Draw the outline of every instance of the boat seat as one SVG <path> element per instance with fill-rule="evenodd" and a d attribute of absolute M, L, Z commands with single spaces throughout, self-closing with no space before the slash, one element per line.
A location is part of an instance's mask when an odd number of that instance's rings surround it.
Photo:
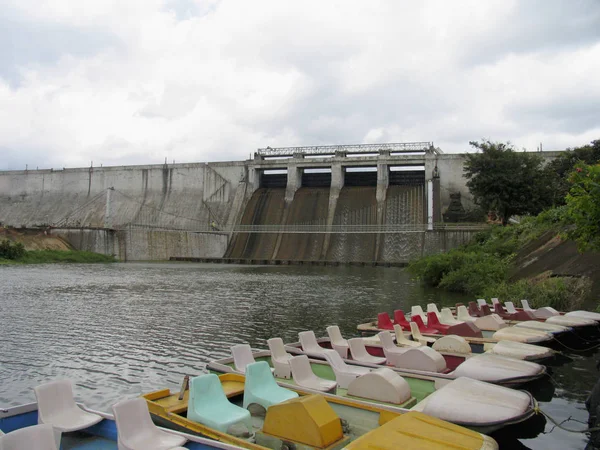
<path fill-rule="evenodd" d="M 324 356 L 334 372 L 338 386 L 343 389 L 347 389 L 350 382 L 357 377 L 370 372 L 370 368 L 351 365 L 345 363 L 336 351 L 332 350 L 324 350 Z"/>
<path fill-rule="evenodd" d="M 468 314 L 474 317 L 481 317 L 484 315 L 480 308 L 476 302 L 469 302 L 468 307 Z"/>
<path fill-rule="evenodd" d="M 427 312 L 434 312 L 439 318 L 440 312 L 436 304 L 434 303 L 431 303 L 427 304 Z"/>
<path fill-rule="evenodd" d="M 411 333 L 414 340 L 426 346 L 429 343 L 434 343 L 436 340 L 436 338 L 430 337 L 426 337 L 422 335 L 418 326 L 415 322 L 411 322 Z"/>
<path fill-rule="evenodd" d="M 394 329 L 396 341 L 396 344 L 401 347 L 420 347 L 424 345 L 419 342 L 408 339 L 404 333 L 403 329 L 398 325 L 394 325 Z"/>
<path fill-rule="evenodd" d="M 245 409 L 230 403 L 225 394 L 220 380 L 218 376 L 214 374 L 205 374 L 191 379 L 190 384 L 187 417 L 191 421 L 199 423 L 226 433 L 232 425 L 240 423 L 245 425 L 250 435 L 253 433 L 251 416 L 249 412 Z"/>
<path fill-rule="evenodd" d="M 387 368 L 381 368 L 360 376 L 352 380 L 349 384 L 347 394 L 351 396 L 400 405 L 411 399 L 411 392 L 410 387 L 405 379 L 391 369 Z"/>
<path fill-rule="evenodd" d="M 529 320 L 534 320 L 536 319 L 535 314 L 534 314 L 530 311 L 521 310 L 517 310 L 514 305 L 513 302 L 507 301 L 506 303 L 505 301 L 505 306 L 508 313 L 514 314 L 518 314 L 524 318 L 526 314 L 529 318 Z"/>
<path fill-rule="evenodd" d="M 257 404 L 267 409 L 270 405 L 278 404 L 290 399 L 298 397 L 297 393 L 279 386 L 272 375 L 268 362 L 260 361 L 248 365 L 246 369 L 246 376 L 244 389 L 243 406 L 245 408 L 252 404 Z"/>
<path fill-rule="evenodd" d="M 5 450 L 58 450 L 55 440 L 55 433 L 51 424 L 39 424 L 15 430 L 6 434 L 0 433 L 0 449 Z"/>
<path fill-rule="evenodd" d="M 444 325 L 440 323 L 436 314 L 432 312 L 429 312 L 428 325 L 430 327 L 439 330 L 441 334 L 448 335 L 456 335 L 470 337 L 477 337 L 481 338 L 482 334 L 481 330 L 472 322 L 462 322 L 458 324 L 454 325 Z"/>
<path fill-rule="evenodd" d="M 305 353 L 319 357 L 322 357 L 322 354 L 325 349 L 318 344 L 316 337 L 313 330 L 298 332 L 299 339 L 302 349 Z"/>
<path fill-rule="evenodd" d="M 561 315 L 558 311 L 551 307 L 544 307 L 536 309 L 531 308 L 527 300 L 520 300 L 524 310 L 531 313 L 538 319 L 547 319 L 547 318 Z"/>
<path fill-rule="evenodd" d="M 504 309 L 500 303 L 496 303 L 494 306 L 495 313 L 505 320 L 514 320 L 519 321 L 532 320 L 533 315 L 525 311 L 517 311 L 513 313 L 504 310 Z"/>
<path fill-rule="evenodd" d="M 68 380 L 57 380 L 34 387 L 34 390 L 38 405 L 38 424 L 49 424 L 53 426 L 55 434 L 56 446 L 60 448 L 61 433 L 71 432 L 87 428 L 103 420 L 100 415 L 87 412 L 78 407 L 73 396 L 72 383 Z"/>
<path fill-rule="evenodd" d="M 499 299 L 497 298 L 491 298 L 491 302 L 493 306 L 494 305 L 500 303 Z"/>
<path fill-rule="evenodd" d="M 282 339 L 278 337 L 266 340 L 271 354 L 271 359 L 274 369 L 274 375 L 278 378 L 291 379 L 291 370 L 289 362 L 293 356 L 286 352 Z"/>
<path fill-rule="evenodd" d="M 403 329 L 407 331 L 410 331 L 410 323 L 406 318 L 403 311 L 401 310 L 395 310 L 394 313 L 394 318 L 395 324 L 399 325 Z"/>
<path fill-rule="evenodd" d="M 349 346 L 347 340 L 343 338 L 343 337 L 338 326 L 334 325 L 335 326 L 327 326 L 326 330 L 330 339 L 331 344 L 332 348 L 338 352 L 342 358 L 347 358 L 348 354 Z"/>
<path fill-rule="evenodd" d="M 431 348 L 439 352 L 453 353 L 458 354 L 471 354 L 472 352 L 470 345 L 463 337 L 455 335 L 448 335 L 436 340 L 433 344 Z"/>
<path fill-rule="evenodd" d="M 440 322 L 445 325 L 456 325 L 464 322 L 466 321 L 455 319 L 450 308 L 442 308 L 441 314 L 439 316 Z"/>
<path fill-rule="evenodd" d="M 151 450 L 167 450 L 182 446 L 187 440 L 185 437 L 176 435 L 159 429 L 152 421 L 148 408 L 146 400 L 140 397 L 121 401 L 112 406 L 116 424 L 118 439 L 118 446 L 119 450 L 136 450 L 140 449 Z"/>
<path fill-rule="evenodd" d="M 416 324 L 421 332 L 421 333 L 430 334 L 441 334 L 439 330 L 432 328 L 426 326 L 423 322 L 421 316 L 417 315 L 411 317 L 412 322 Z M 411 328 L 412 330 L 412 325 Z"/>
<path fill-rule="evenodd" d="M 386 358 L 374 356 L 368 353 L 365 345 L 365 341 L 361 338 L 353 338 L 348 340 L 350 350 L 353 360 L 360 362 L 375 364 L 386 364 Z M 386 330 L 385 333 L 389 333 Z"/>
<path fill-rule="evenodd" d="M 309 360 L 306 355 L 300 355 L 292 358 L 290 362 L 293 380 L 299 386 L 324 392 L 334 391 L 337 385 L 336 381 L 327 380 L 316 376 L 313 371 Z"/>
<path fill-rule="evenodd" d="M 493 314 L 491 310 L 489 305 L 485 304 L 480 307 L 481 313 L 482 311 L 482 316 L 488 316 Z"/>
<path fill-rule="evenodd" d="M 378 314 L 377 328 L 381 330 L 392 330 L 393 328 L 393 324 L 387 312 L 383 312 Z"/>
<path fill-rule="evenodd" d="M 477 317 L 470 315 L 468 311 L 467 310 L 466 306 L 462 305 L 456 307 L 456 313 L 457 319 L 464 322 L 471 321 L 471 322 L 476 321 Z"/>
<path fill-rule="evenodd" d="M 430 348 L 425 346 L 418 348 L 406 347 L 400 348 L 395 345 L 392 336 L 386 331 L 378 333 L 388 363 L 398 368 L 431 372 L 440 373 L 447 369 L 444 357 L 436 351 Z"/>
<path fill-rule="evenodd" d="M 233 355 L 235 369 L 241 373 L 245 373 L 247 365 L 255 362 L 250 345 L 246 344 L 237 344 L 231 347 L 232 357 Z"/>
<path fill-rule="evenodd" d="M 427 324 L 427 316 L 424 312 L 421 306 L 417 305 L 411 307 L 411 318 L 418 316 L 421 318 L 424 324 Z"/>

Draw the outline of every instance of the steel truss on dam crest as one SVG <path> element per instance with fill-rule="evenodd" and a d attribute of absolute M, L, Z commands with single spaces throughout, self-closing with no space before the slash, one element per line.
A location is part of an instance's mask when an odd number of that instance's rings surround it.
<path fill-rule="evenodd" d="M 412 152 L 430 152 L 440 154 L 441 150 L 434 147 L 432 142 L 410 142 L 406 143 L 393 143 L 359 144 L 338 145 L 316 146 L 285 147 L 273 148 L 269 147 L 263 148 L 259 148 L 255 154 L 265 157 L 292 156 L 296 154 L 307 155 L 333 155 L 337 153 L 355 154 L 366 153 L 376 153 L 380 151 L 401 152 L 405 153 Z"/>

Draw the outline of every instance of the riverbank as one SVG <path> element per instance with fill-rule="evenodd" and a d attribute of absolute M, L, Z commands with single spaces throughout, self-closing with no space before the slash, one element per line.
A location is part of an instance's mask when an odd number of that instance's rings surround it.
<path fill-rule="evenodd" d="M 107 263 L 116 262 L 114 257 L 91 252 L 68 250 L 39 250 L 35 251 L 26 251 L 23 256 L 17 259 L 6 259 L 0 258 L 0 265 L 33 264 L 60 263 Z"/>
<path fill-rule="evenodd" d="M 422 258 L 411 262 L 408 268 L 411 274 L 427 285 L 465 294 L 473 299 L 494 297 L 519 303 L 520 299 L 528 299 L 533 307 L 551 306 L 559 310 L 572 310 L 594 302 L 593 309 L 600 293 L 600 254 L 596 252 L 578 253 L 576 243 L 563 238 L 568 227 L 564 223 L 561 208 L 547 211 L 536 217 L 527 218 L 517 225 L 499 226 L 478 234 L 470 244 L 446 253 Z"/>
<path fill-rule="evenodd" d="M 13 229 L 0 228 L 0 265 L 60 263 L 103 263 L 116 262 L 115 257 L 91 252 L 74 250 L 67 242 L 60 237 L 49 235 L 43 231 L 21 231 Z"/>

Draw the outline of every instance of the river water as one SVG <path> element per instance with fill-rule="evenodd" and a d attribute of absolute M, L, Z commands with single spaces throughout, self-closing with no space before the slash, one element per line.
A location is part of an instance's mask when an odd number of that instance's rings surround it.
<path fill-rule="evenodd" d="M 284 341 L 297 341 L 297 332 L 310 329 L 322 336 L 329 324 L 338 324 L 346 337 L 357 336 L 356 325 L 381 312 L 432 302 L 451 304 L 460 299 L 447 293 L 422 288 L 401 268 L 275 266 L 242 266 L 164 263 L 121 263 L 104 265 L 0 266 L 0 408 L 35 400 L 31 387 L 53 378 L 66 377 L 74 381 L 77 398 L 91 407 L 107 411 L 118 399 L 165 387 L 178 389 L 184 375 L 202 373 L 208 361 L 229 355 L 229 346 L 245 341 L 254 347 L 266 348 L 266 339 L 280 335 Z M 595 352 L 564 356 L 551 369 L 552 377 L 531 388 L 545 411 L 560 421 L 571 418 L 565 425 L 571 428 L 584 428 L 588 415 L 583 403 L 598 377 Z M 567 433 L 539 419 L 493 434 L 503 448 L 576 449 L 585 447 L 586 435 Z"/>

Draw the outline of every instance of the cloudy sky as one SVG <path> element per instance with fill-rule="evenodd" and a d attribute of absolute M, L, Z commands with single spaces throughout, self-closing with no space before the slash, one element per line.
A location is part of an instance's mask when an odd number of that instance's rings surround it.
<path fill-rule="evenodd" d="M 160 163 L 246 159 L 257 147 L 375 142 L 432 141 L 445 152 L 468 151 L 468 141 L 483 138 L 507 141 L 534 151 L 541 141 L 546 151 L 581 145 L 600 137 L 600 0 L 527 0 L 386 1 L 110 0 L 0 0 L 0 169 L 64 167 Z"/>

